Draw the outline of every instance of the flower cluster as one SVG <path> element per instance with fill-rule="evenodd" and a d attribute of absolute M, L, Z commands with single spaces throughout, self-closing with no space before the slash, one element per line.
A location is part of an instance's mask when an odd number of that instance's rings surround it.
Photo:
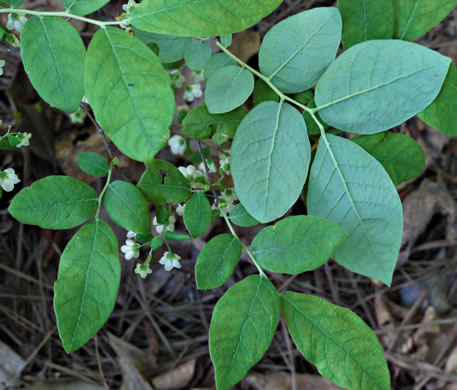
<path fill-rule="evenodd" d="M 13 168 L 8 168 L 3 171 L 0 171 L 0 186 L 4 191 L 9 192 L 13 191 L 14 187 L 14 185 L 20 182 L 20 180 L 16 174 Z"/>
<path fill-rule="evenodd" d="M 140 247 L 135 241 L 136 235 L 137 234 L 131 231 L 130 231 L 127 233 L 127 237 L 126 244 L 121 247 L 121 251 L 125 254 L 125 259 L 128 261 L 132 259 L 133 258 L 138 258 L 140 254 L 139 251 Z"/>
<path fill-rule="evenodd" d="M 6 27 L 10 30 L 15 30 L 19 33 L 21 33 L 28 19 L 23 15 L 19 15 L 15 13 L 10 13 L 8 16 L 8 21 Z"/>
<path fill-rule="evenodd" d="M 219 163 L 221 174 L 222 175 L 231 175 L 230 167 L 231 161 L 231 159 L 229 155 L 222 153 L 220 153 L 219 156 Z"/>
<path fill-rule="evenodd" d="M 180 166 L 182 167 L 178 167 L 179 171 L 190 181 L 193 189 L 201 189 L 205 187 L 203 186 L 207 186 L 207 182 L 204 174 L 198 169 L 194 166 L 190 165 L 186 167 Z"/>
<path fill-rule="evenodd" d="M 221 194 L 216 203 L 213 204 L 212 208 L 215 209 L 223 210 L 224 212 L 228 214 L 231 212 L 235 205 L 234 204 L 238 199 L 236 194 L 233 188 L 227 188 L 229 189 L 224 189 Z"/>
<path fill-rule="evenodd" d="M 198 83 L 191 84 L 187 86 L 186 85 L 186 89 L 184 93 L 184 99 L 188 102 L 192 102 L 196 99 L 203 97 L 203 93 L 200 82 L 196 82 Z"/>

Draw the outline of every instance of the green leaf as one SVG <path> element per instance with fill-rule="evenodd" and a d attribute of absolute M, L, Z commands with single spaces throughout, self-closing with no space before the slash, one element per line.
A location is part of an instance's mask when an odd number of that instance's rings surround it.
<path fill-rule="evenodd" d="M 167 239 L 169 241 L 188 241 L 192 238 L 185 234 L 174 232 L 168 231 L 166 232 L 165 233 L 165 239 Z"/>
<path fill-rule="evenodd" d="M 246 210 L 242 204 L 237 204 L 232 210 L 230 213 L 230 219 L 232 223 L 238 226 L 243 227 L 251 227 L 260 224 L 260 222 L 258 221 L 249 214 Z"/>
<path fill-rule="evenodd" d="M 182 132 L 190 138 L 199 140 L 206 139 L 210 137 L 214 131 L 213 127 L 220 123 L 219 119 L 214 115 L 209 113 L 206 105 L 203 104 L 194 108 L 187 114 L 182 123 L 183 127 Z"/>
<path fill-rule="evenodd" d="M 158 223 L 164 225 L 168 225 L 169 221 L 170 214 L 167 208 L 163 206 L 160 206 L 156 207 L 156 215 Z"/>
<path fill-rule="evenodd" d="M 310 216 L 293 216 L 282 220 L 273 226 L 269 226 L 260 231 L 253 240 L 252 247 L 253 254 L 260 266 L 271 272 L 291 274 L 296 274 L 313 270 L 323 265 L 333 254 L 336 248 L 344 239 L 346 234 L 339 226 L 323 218 Z"/>
<path fill-rule="evenodd" d="M 140 181 L 137 186 L 148 202 L 158 205 L 163 205 L 167 203 L 180 203 L 188 199 L 191 194 L 191 186 L 189 182 L 179 170 L 172 164 L 166 161 L 158 160 L 154 160 L 146 165 L 146 170 L 141 177 Z"/>
<path fill-rule="evenodd" d="M 254 87 L 254 77 L 250 71 L 234 65 L 230 65 L 222 68 L 215 72 L 208 81 L 205 91 L 205 100 L 210 113 L 219 114 L 229 112 L 242 105 L 249 97 L 253 91 Z"/>
<path fill-rule="evenodd" d="M 8 5 L 12 7 L 20 7 L 24 2 L 24 0 L 3 0 L 1 3 Z"/>
<path fill-rule="evenodd" d="M 401 39 L 411 41 L 415 40 L 423 35 L 444 19 L 457 5 L 457 0 L 435 0 L 431 1 L 421 0 L 393 0 L 395 19 L 395 37 Z"/>
<path fill-rule="evenodd" d="M 96 119 L 120 150 L 130 158 L 140 161 L 150 161 L 160 149 L 164 147 L 170 134 L 169 127 L 173 118 L 175 105 L 173 92 L 170 85 L 170 79 L 157 57 L 146 45 L 126 32 L 116 28 L 106 27 L 96 32 L 89 46 L 86 64 L 86 95 L 94 111 Z"/>
<path fill-rule="evenodd" d="M 139 189 L 129 182 L 121 181 L 115 181 L 109 185 L 103 199 L 104 206 L 108 214 L 115 223 L 127 230 L 143 234 L 149 234 L 152 228 L 152 224 L 149 209 L 149 205 Z"/>
<path fill-rule="evenodd" d="M 190 199 L 186 202 L 184 210 L 184 222 L 188 231 L 193 238 L 198 237 L 205 233 L 209 227 L 211 222 L 211 206 L 204 192 L 195 192 Z"/>
<path fill-rule="evenodd" d="M 315 95 L 315 101 L 322 119 L 331 126 L 341 130 L 362 134 L 371 134 L 386 130 L 398 125 L 425 109 L 437 96 L 444 82 L 451 59 L 427 48 L 413 43 L 393 40 L 375 40 L 358 44 L 343 53 L 327 70 L 318 83 Z"/>
<path fill-rule="evenodd" d="M 396 187 L 403 182 L 413 179 L 421 175 L 425 167 L 425 155 L 420 145 L 410 137 L 402 134 L 386 132 L 367 136 L 360 136 L 350 139 L 355 142 L 379 161 L 387 172 L 392 180 Z"/>
<path fill-rule="evenodd" d="M 207 41 L 199 40 L 192 40 L 188 45 L 185 52 L 185 60 L 186 64 L 190 69 L 195 71 L 199 71 L 204 68 L 210 59 L 212 54 L 212 50 L 210 46 Z"/>
<path fill-rule="evenodd" d="M 228 34 L 220 37 L 220 41 L 223 46 L 227 47 L 231 46 L 233 37 L 232 34 Z"/>
<path fill-rule="evenodd" d="M 293 107 L 285 103 L 265 102 L 255 107 L 243 120 L 236 133 L 232 146 L 231 170 L 237 195 L 245 208 L 250 215 L 262 223 L 269 222 L 284 215 L 287 211 L 297 200 L 300 195 L 307 177 L 311 154 L 309 141 L 304 120 L 301 114 Z"/>
<path fill-rule="evenodd" d="M 326 69 L 335 59 L 341 38 L 342 24 L 340 13 L 333 7 L 317 8 L 299 13 L 288 18 L 275 25 L 265 36 L 259 51 L 259 64 L 261 72 L 265 75 L 282 91 L 286 93 L 300 92 L 310 88 L 317 82 Z"/>
<path fill-rule="evenodd" d="M 215 367 L 216 385 L 218 390 L 227 390 L 239 382 L 256 363 L 260 361 L 270 345 L 279 322 L 279 297 L 273 285 L 264 277 L 256 275 L 248 277 L 230 288 L 215 306 L 209 330 L 209 345 L 211 359 Z"/>
<path fill-rule="evenodd" d="M 394 14 L 392 0 L 379 0 L 375 1 L 365 0 L 338 0 L 338 8 L 341 14 L 343 22 L 343 45 L 346 50 L 359 43 L 370 40 L 381 39 L 392 39 L 394 31 Z"/>
<path fill-rule="evenodd" d="M 384 356 L 384 351 L 376 336 L 363 320 L 350 310 L 334 305 L 319 297 L 291 292 L 283 292 L 280 299 L 281 307 L 281 313 L 284 317 L 289 331 L 295 344 L 306 359 L 317 367 L 320 374 L 340 386 L 350 390 L 390 390 L 390 374 Z"/>
<path fill-rule="evenodd" d="M 320 135 L 320 130 L 317 124 L 312 117 L 311 114 L 304 110 L 303 115 L 304 119 L 307 126 L 309 136 L 313 136 Z M 323 126 L 324 130 L 328 130 L 329 126 L 328 124 L 323 121 L 320 117 L 318 113 L 315 113 L 315 115 Z M 316 107 L 314 98 L 308 103 L 307 107 L 312 109 Z"/>
<path fill-rule="evenodd" d="M 438 96 L 432 104 L 426 108 L 423 112 L 419 113 L 420 118 L 429 125 L 437 129 L 448 136 L 457 136 L 457 67 L 452 63 L 451 65 L 443 86 Z"/>
<path fill-rule="evenodd" d="M 283 0 L 265 0 L 261 2 L 247 2 L 242 4 L 228 0 L 201 0 L 197 2 L 193 0 L 143 0 L 131 13 L 130 18 L 132 25 L 142 30 L 158 33 L 182 36 L 193 36 L 202 37 L 219 36 L 239 32 L 258 23 L 262 19 L 276 9 Z"/>
<path fill-rule="evenodd" d="M 380 280 L 386 284 L 390 285 L 397 260 L 402 237 L 403 223 L 402 205 L 395 187 L 387 173 L 379 162 L 359 146 L 346 139 L 328 134 L 328 145 L 322 137 L 311 169 L 307 199 L 308 214 L 326 218 L 340 226 L 347 234 L 345 241 L 336 249 L 335 256 L 336 262 L 354 272 Z"/>
<path fill-rule="evenodd" d="M 108 175 L 109 171 L 109 167 L 108 163 L 104 157 L 97 153 L 87 152 L 88 153 L 83 153 L 79 155 L 77 159 L 77 163 L 80 169 L 85 172 L 91 175 L 100 177 L 104 177 Z"/>
<path fill-rule="evenodd" d="M 70 23 L 59 17 L 34 17 L 28 20 L 21 34 L 21 54 L 25 70 L 38 94 L 48 103 L 64 111 L 74 112 L 78 109 L 84 93 L 84 66 L 86 54 L 85 47 L 79 34 Z"/>
<path fill-rule="evenodd" d="M 236 61 L 232 58 L 230 57 L 226 54 L 222 52 L 223 53 L 218 53 L 211 57 L 211 58 L 206 65 L 204 73 L 204 81 L 208 81 L 215 72 L 220 69 L 228 65 L 236 65 Z"/>
<path fill-rule="evenodd" d="M 258 79 L 255 84 L 253 95 L 253 101 L 254 105 L 257 105 L 265 101 L 273 101 L 277 102 L 279 101 L 279 97 L 263 80 L 259 79 Z"/>
<path fill-rule="evenodd" d="M 110 1 L 108 0 L 62 0 L 63 5 L 67 8 L 67 11 L 73 14 L 78 15 L 86 15 L 94 12 L 101 8 Z"/>
<path fill-rule="evenodd" d="M 158 56 L 159 60 L 163 63 L 172 63 L 180 60 L 184 58 L 185 53 L 188 46 L 192 41 L 192 37 L 178 37 L 170 35 L 157 34 L 143 31 L 138 29 L 134 29 L 136 37 L 144 43 L 149 44 L 153 43 L 157 44 L 159 48 L 159 52 Z"/>
<path fill-rule="evenodd" d="M 70 241 L 67 245 L 60 259 L 59 270 L 54 292 L 54 308 L 56 313 L 58 329 L 65 351 L 69 353 L 79 348 L 95 335 L 108 319 L 115 305 L 120 281 L 120 265 L 118 255 L 118 243 L 116 237 L 111 229 L 104 221 L 98 219 L 81 228 Z"/>
<path fill-rule="evenodd" d="M 242 248 L 240 241 L 235 237 L 230 234 L 222 234 L 213 238 L 203 249 L 198 256 L 195 268 L 195 276 L 198 289 L 205 290 L 219 287 L 228 281 L 233 273 L 236 266 L 241 258 Z"/>
<path fill-rule="evenodd" d="M 216 129 L 216 134 L 211 138 L 216 142 L 222 143 L 234 137 L 235 133 L 241 122 L 248 113 L 248 111 L 242 107 L 238 107 L 238 108 L 230 112 L 224 114 L 214 115 L 220 122 Z"/>
<path fill-rule="evenodd" d="M 22 189 L 14 198 L 8 210 L 14 218 L 25 224 L 35 225 L 45 229 L 52 229 L 56 230 L 65 229 L 70 229 L 80 225 L 95 215 L 97 208 L 97 196 L 95 190 L 89 185 L 71 177 L 65 176 L 49 176 L 35 182 L 29 187 Z"/>

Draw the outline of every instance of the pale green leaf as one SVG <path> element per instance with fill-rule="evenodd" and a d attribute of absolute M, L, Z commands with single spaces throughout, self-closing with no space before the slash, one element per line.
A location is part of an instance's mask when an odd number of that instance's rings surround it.
<path fill-rule="evenodd" d="M 163 63 L 170 63 L 178 61 L 184 58 L 185 53 L 188 46 L 192 41 L 192 37 L 178 37 L 170 35 L 157 34 L 143 31 L 142 30 L 134 29 L 136 37 L 146 44 L 154 43 L 158 45 L 159 49 L 158 59 Z"/>
<path fill-rule="evenodd" d="M 69 353 L 81 347 L 104 325 L 111 313 L 115 304 L 120 281 L 120 265 L 118 255 L 118 243 L 116 237 L 109 226 L 102 220 L 97 219 L 81 228 L 70 241 L 67 245 L 60 259 L 59 270 L 54 292 L 54 304 L 57 320 L 57 326 L 65 351 Z"/>
<path fill-rule="evenodd" d="M 286 103 L 265 102 L 258 105 L 246 116 L 237 130 L 232 146 L 232 153 L 231 168 L 236 192 L 241 202 L 249 214 L 262 223 L 269 222 L 284 215 L 287 211 L 297 200 L 300 195 L 307 177 L 311 154 L 309 141 L 304 120 L 300 112 Z"/>
<path fill-rule="evenodd" d="M 220 37 L 220 41 L 223 46 L 227 47 L 231 46 L 233 38 L 232 34 L 228 34 Z"/>
<path fill-rule="evenodd" d="M 343 45 L 346 50 L 358 43 L 370 40 L 379 39 L 392 39 L 394 31 L 394 14 L 392 0 L 338 0 L 338 8 L 341 14 L 343 22 Z"/>
<path fill-rule="evenodd" d="M 340 226 L 347 234 L 345 241 L 336 249 L 335 256 L 336 262 L 354 272 L 380 280 L 390 286 L 397 260 L 402 237 L 403 223 L 402 205 L 397 192 L 388 174 L 377 160 L 356 144 L 346 139 L 328 134 L 328 145 L 322 137 L 311 169 L 307 199 L 308 214 L 326 218 Z"/>
<path fill-rule="evenodd" d="M 157 33 L 181 36 L 195 36 L 200 37 L 219 36 L 242 31 L 256 24 L 279 6 L 282 0 L 256 0 L 248 2 L 244 2 L 229 0 L 144 0 L 132 12 L 130 18 L 132 25 L 143 30 Z"/>
<path fill-rule="evenodd" d="M 345 52 L 329 67 L 320 80 L 316 88 L 315 101 L 322 119 L 331 126 L 341 130 L 362 134 L 371 134 L 386 130 L 398 125 L 425 109 L 437 96 L 444 82 L 451 59 L 427 48 L 413 43 L 393 40 L 375 40 L 358 44 Z"/>
<path fill-rule="evenodd" d="M 190 69 L 195 71 L 199 71 L 204 68 L 210 59 L 212 54 L 212 50 L 208 42 L 201 40 L 192 40 L 188 45 L 185 52 L 185 60 L 186 64 Z"/>
<path fill-rule="evenodd" d="M 281 293 L 281 313 L 284 317 L 289 331 L 295 344 L 306 359 L 317 367 L 319 373 L 339 386 L 349 390 L 391 390 L 390 375 L 385 359 L 382 346 L 374 333 L 363 320 L 350 310 L 334 305 L 319 297 L 291 292 Z"/>
<path fill-rule="evenodd" d="M 437 129 L 448 136 L 457 136 L 457 67 L 452 63 L 451 65 L 443 86 L 438 96 L 432 104 L 426 108 L 423 112 L 419 113 L 420 118 L 429 125 Z"/>
<path fill-rule="evenodd" d="M 115 181 L 109 185 L 103 199 L 103 203 L 107 213 L 115 223 L 127 230 L 143 234 L 147 234 L 151 233 L 152 224 L 149 209 L 149 205 L 139 189 L 129 182 L 121 181 Z"/>
<path fill-rule="evenodd" d="M 259 51 L 259 64 L 261 72 L 265 75 L 282 91 L 288 93 L 300 92 L 310 88 L 317 82 L 325 70 L 335 58 L 341 39 L 342 23 L 339 11 L 333 7 L 326 8 L 315 8 L 292 16 L 278 23 L 266 34 Z"/>
<path fill-rule="evenodd" d="M 173 119 L 175 105 L 173 92 L 170 85 L 170 79 L 157 57 L 146 45 L 126 32 L 112 27 L 106 27 L 96 32 L 89 46 L 86 64 L 86 95 L 94 111 L 96 119 L 120 150 L 130 158 L 140 161 L 150 161 L 160 149 L 164 147 L 170 134 L 169 127 Z"/>
<path fill-rule="evenodd" d="M 230 288 L 215 306 L 209 330 L 209 343 L 211 359 L 215 367 L 216 385 L 218 390 L 227 390 L 239 382 L 256 363 L 260 361 L 270 345 L 279 322 L 279 297 L 273 285 L 264 277 L 256 275 L 248 277 Z"/>
<path fill-rule="evenodd" d="M 195 267 L 195 276 L 198 289 L 206 290 L 219 287 L 228 281 L 233 273 L 236 266 L 241 258 L 242 248 L 240 240 L 230 234 L 222 234 L 212 238 L 199 254 Z"/>
<path fill-rule="evenodd" d="M 336 248 L 344 239 L 346 234 L 339 226 L 323 218 L 311 216 L 293 216 L 282 220 L 273 226 L 269 226 L 260 231 L 253 240 L 252 249 L 254 256 L 261 267 L 271 272 L 291 274 L 296 274 L 313 270 L 323 265 L 333 254 Z"/>
<path fill-rule="evenodd" d="M 80 169 L 88 174 L 100 177 L 104 177 L 108 175 L 109 171 L 109 167 L 108 163 L 104 157 L 97 153 L 87 152 L 88 153 L 83 153 L 79 155 L 77 159 L 77 163 Z"/>
<path fill-rule="evenodd" d="M 86 54 L 85 46 L 79 34 L 70 23 L 59 17 L 38 17 L 34 16 L 28 20 L 21 34 L 21 54 L 25 70 L 32 84 L 38 93 L 47 103 L 64 111 L 74 112 L 78 109 L 84 93 L 84 66 Z"/>
<path fill-rule="evenodd" d="M 233 58 L 222 52 L 223 53 L 218 53 L 211 57 L 211 58 L 207 63 L 204 72 L 204 77 L 205 81 L 208 81 L 215 72 L 225 66 L 230 65 L 236 65 L 236 61 Z"/>
<path fill-rule="evenodd" d="M 63 5 L 67 8 L 67 11 L 73 14 L 78 15 L 86 15 L 94 12 L 101 8 L 110 1 L 108 0 L 62 0 Z"/>
<path fill-rule="evenodd" d="M 234 65 L 228 65 L 215 72 L 208 81 L 205 91 L 205 98 L 206 104 L 210 113 L 217 114 L 225 113 L 231 111 L 240 106 L 247 100 L 252 93 L 254 88 L 254 77 L 250 71 Z"/>
<path fill-rule="evenodd" d="M 421 175 L 425 167 L 425 156 L 421 146 L 410 137 L 403 134 L 387 132 L 371 135 L 354 137 L 351 140 L 359 145 L 379 161 L 392 179 L 393 183 L 397 186 L 403 182 L 413 179 Z"/>
<path fill-rule="evenodd" d="M 184 210 L 184 222 L 188 231 L 193 238 L 198 237 L 205 233 L 209 227 L 211 222 L 211 206 L 204 192 L 199 191 L 194 193 L 190 199 L 186 202 Z"/>
<path fill-rule="evenodd" d="M 401 39 L 411 41 L 415 40 L 423 35 L 444 19 L 457 5 L 457 0 L 393 0 L 395 19 L 395 37 Z"/>
<path fill-rule="evenodd" d="M 89 185 L 71 177 L 65 176 L 49 176 L 35 182 L 29 187 L 22 189 L 14 198 L 8 210 L 13 217 L 25 224 L 35 225 L 45 229 L 52 229 L 56 230 L 73 228 L 83 223 L 95 215 L 97 208 L 97 196 L 95 190 Z"/>
<path fill-rule="evenodd" d="M 258 221 L 249 214 L 246 210 L 242 204 L 237 204 L 232 210 L 230 213 L 230 219 L 232 223 L 238 226 L 243 227 L 251 227 L 260 224 L 260 222 Z"/>

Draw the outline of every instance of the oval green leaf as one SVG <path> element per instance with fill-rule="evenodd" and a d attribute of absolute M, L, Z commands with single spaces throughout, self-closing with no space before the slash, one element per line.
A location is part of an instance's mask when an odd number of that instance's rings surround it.
<path fill-rule="evenodd" d="M 253 240 L 252 247 L 253 254 L 260 266 L 271 272 L 291 274 L 296 274 L 313 270 L 323 265 L 333 254 L 338 245 L 344 240 L 346 234 L 339 226 L 323 218 L 310 216 L 294 216 L 282 220 L 273 226 L 269 226 L 260 231 Z"/>
<path fill-rule="evenodd" d="M 457 0 L 435 0 L 431 1 L 423 0 L 393 0 L 394 11 L 395 15 L 395 37 L 403 40 L 412 41 L 420 37 L 430 30 L 444 19 L 457 5 Z"/>
<path fill-rule="evenodd" d="M 419 114 L 420 118 L 429 125 L 437 129 L 448 136 L 457 136 L 457 68 L 453 63 L 451 65 L 443 86 L 438 96 L 432 104 Z"/>
<path fill-rule="evenodd" d="M 32 17 L 27 22 L 21 34 L 21 54 L 25 70 L 38 94 L 49 104 L 64 111 L 72 112 L 77 111 L 84 94 L 84 66 L 86 55 L 85 47 L 79 34 L 70 23 L 59 17 Z"/>
<path fill-rule="evenodd" d="M 170 79 L 157 57 L 146 45 L 126 32 L 112 27 L 106 27 L 96 32 L 89 46 L 86 64 L 86 95 L 94 111 L 96 119 L 120 150 L 130 158 L 140 161 L 150 161 L 160 149 L 164 147 L 170 134 L 169 127 L 173 119 L 175 105 L 173 92 L 170 85 Z"/>
<path fill-rule="evenodd" d="M 335 250 L 335 261 L 353 272 L 380 280 L 390 286 L 397 260 L 401 242 L 403 227 L 403 215 L 401 202 L 395 187 L 386 171 L 378 161 L 354 142 L 328 134 L 328 143 L 321 137 L 310 174 L 307 202 L 308 213 L 325 218 L 339 225 L 347 234 L 346 240 Z"/>
<path fill-rule="evenodd" d="M 218 53 L 211 57 L 211 58 L 206 65 L 204 73 L 204 77 L 205 81 L 208 81 L 215 72 L 223 67 L 224 67 L 228 65 L 236 65 L 236 61 L 233 58 L 222 52 Z"/>
<path fill-rule="evenodd" d="M 310 88 L 317 82 L 326 69 L 336 57 L 341 38 L 342 24 L 340 13 L 333 7 L 317 8 L 299 13 L 288 18 L 275 25 L 265 36 L 259 51 L 259 64 L 261 72 L 265 75 L 282 91 L 288 93 L 300 92 Z"/>
<path fill-rule="evenodd" d="M 451 60 L 437 52 L 413 43 L 393 40 L 375 40 L 358 44 L 345 52 L 328 68 L 317 85 L 315 97 L 316 106 L 322 119 L 331 126 L 341 130 L 362 134 L 371 134 L 387 130 L 400 124 L 425 109 L 437 96 L 444 82 Z"/>
<path fill-rule="evenodd" d="M 279 6 L 282 0 L 264 0 L 260 2 L 246 2 L 242 4 L 228 0 L 201 0 L 197 2 L 193 0 L 143 0 L 131 13 L 130 18 L 132 25 L 142 30 L 158 33 L 180 36 L 193 36 L 202 37 L 219 36 L 239 32 L 253 26 Z"/>
<path fill-rule="evenodd" d="M 209 113 L 207 106 L 203 104 L 194 108 L 187 114 L 182 123 L 183 127 L 182 132 L 190 138 L 200 140 L 209 138 L 213 133 L 215 129 L 214 127 L 220 123 L 220 120 L 214 115 Z"/>
<path fill-rule="evenodd" d="M 390 374 L 385 360 L 382 346 L 374 333 L 363 320 L 350 310 L 334 305 L 318 297 L 291 292 L 283 292 L 280 297 L 281 313 L 284 317 L 289 331 L 295 344 L 306 359 L 317 367 L 320 374 L 338 385 L 349 390 L 390 390 Z"/>
<path fill-rule="evenodd" d="M 78 15 L 86 15 L 94 12 L 101 8 L 110 1 L 108 0 L 62 0 L 63 5 L 67 8 L 67 11 L 73 14 Z"/>
<path fill-rule="evenodd" d="M 199 71 L 204 68 L 210 59 L 212 54 L 212 50 L 208 42 L 201 40 L 192 40 L 187 46 L 185 53 L 185 60 L 186 64 L 190 69 L 195 71 Z"/>
<path fill-rule="evenodd" d="M 304 120 L 301 114 L 293 107 L 285 103 L 265 102 L 256 106 L 243 120 L 236 133 L 232 146 L 231 170 L 237 195 L 245 208 L 250 215 L 262 223 L 266 223 L 282 216 L 297 200 L 300 195 L 307 177 L 311 154 L 309 141 Z"/>
<path fill-rule="evenodd" d="M 391 178 L 396 187 L 403 182 L 416 178 L 421 175 L 425 167 L 425 157 L 424 152 L 419 144 L 412 138 L 403 134 L 387 132 L 371 135 L 354 137 L 350 140 L 355 142 L 381 163 Z"/>
<path fill-rule="evenodd" d="M 109 185 L 103 199 L 103 203 L 107 213 L 116 224 L 126 229 L 137 233 L 146 234 L 151 233 L 152 225 L 149 209 L 149 205 L 139 189 L 129 182 L 121 181 L 115 181 Z"/>
<path fill-rule="evenodd" d="M 241 258 L 242 248 L 240 241 L 235 237 L 230 234 L 222 234 L 215 237 L 206 245 L 198 256 L 195 268 L 195 276 L 198 289 L 205 290 L 219 287 L 228 281 L 233 273 L 236 266 Z"/>
<path fill-rule="evenodd" d="M 143 31 L 141 30 L 135 29 L 135 36 L 143 42 L 143 43 L 148 44 L 154 43 L 158 45 L 159 49 L 158 59 L 163 63 L 172 63 L 180 60 L 184 58 L 185 53 L 188 46 L 192 41 L 192 37 L 178 37 L 170 35 L 158 34 Z"/>
<path fill-rule="evenodd" d="M 230 65 L 222 68 L 215 72 L 208 81 L 205 91 L 205 100 L 209 113 L 218 114 L 229 112 L 242 105 L 249 97 L 252 93 L 254 88 L 254 77 L 250 71 L 234 65 Z"/>
<path fill-rule="evenodd" d="M 209 345 L 211 359 L 215 367 L 216 385 L 218 390 L 227 390 L 239 382 L 247 373 L 263 356 L 270 345 L 279 322 L 279 297 L 273 285 L 266 278 L 255 275 L 248 277 L 230 288 L 218 302 L 214 309 L 209 332 Z"/>
<path fill-rule="evenodd" d="M 204 192 L 195 192 L 190 199 L 186 202 L 184 210 L 184 222 L 188 231 L 193 238 L 198 237 L 205 233 L 209 227 L 211 222 L 211 206 Z"/>
<path fill-rule="evenodd" d="M 243 227 L 251 227 L 260 224 L 260 222 L 258 221 L 249 214 L 241 203 L 235 206 L 230 213 L 230 219 L 232 223 L 238 226 Z"/>
<path fill-rule="evenodd" d="M 81 228 L 70 241 L 67 245 L 60 259 L 59 270 L 54 292 L 54 307 L 57 319 L 57 326 L 65 351 L 69 353 L 81 347 L 105 324 L 113 309 L 116 301 L 120 280 L 120 266 L 118 254 L 118 243 L 116 237 L 111 229 L 104 221 L 98 219 Z"/>
<path fill-rule="evenodd" d="M 394 14 L 392 0 L 379 0 L 375 1 L 367 0 L 338 0 L 338 8 L 341 14 L 343 22 L 343 45 L 346 50 L 359 43 L 370 40 L 379 39 L 392 39 L 394 31 Z"/>
<path fill-rule="evenodd" d="M 100 177 L 104 177 L 108 175 L 109 171 L 109 167 L 108 163 L 104 157 L 97 153 L 87 152 L 88 153 L 83 153 L 79 155 L 77 159 L 77 163 L 81 170 L 91 175 Z"/>
<path fill-rule="evenodd" d="M 35 225 L 45 229 L 52 229 L 56 230 L 65 229 L 70 229 L 80 225 L 95 215 L 97 208 L 97 196 L 95 190 L 89 185 L 71 177 L 65 176 L 49 176 L 35 182 L 29 187 L 22 189 L 14 198 L 8 210 L 12 216 L 24 224 Z"/>

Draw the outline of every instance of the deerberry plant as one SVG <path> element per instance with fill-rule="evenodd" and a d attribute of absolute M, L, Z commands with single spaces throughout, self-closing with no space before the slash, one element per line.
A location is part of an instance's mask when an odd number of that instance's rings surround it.
<path fill-rule="evenodd" d="M 130 0 L 115 21 L 99 21 L 85 16 L 104 6 L 108 0 L 63 0 L 66 12 L 45 12 L 21 9 L 22 0 L 4 0 L 0 13 L 9 13 L 7 26 L 0 29 L 0 37 L 13 45 L 19 45 L 12 28 L 20 32 L 20 49 L 26 73 L 41 98 L 54 107 L 71 113 L 90 106 L 100 132 L 104 132 L 126 157 L 145 163 L 145 171 L 137 185 L 124 180 L 110 181 L 117 158 L 107 162 L 101 155 L 90 153 L 79 155 L 78 164 L 84 172 L 107 179 L 100 195 L 88 184 L 67 176 L 48 176 L 19 191 L 8 210 L 18 221 L 48 229 L 70 229 L 86 223 L 73 237 L 61 256 L 54 298 L 58 329 L 65 350 L 69 353 L 81 347 L 104 325 L 114 307 L 120 281 L 119 245 L 112 229 L 100 216 L 102 204 L 114 223 L 129 231 L 127 241 L 120 249 L 128 260 L 140 257 L 140 248 L 149 248 L 149 257 L 134 270 L 142 277 L 149 275 L 152 252 L 166 245 L 168 249 L 160 261 L 167 271 L 181 267 L 179 255 L 171 251 L 168 242 L 202 236 L 215 218 L 223 217 L 229 231 L 211 239 L 199 255 L 194 269 L 198 289 L 214 289 L 228 282 L 244 250 L 259 271 L 231 287 L 215 306 L 209 332 L 210 355 L 214 364 L 217 389 L 226 390 L 237 384 L 268 350 L 282 314 L 298 350 L 327 378 L 346 389 L 390 389 L 390 378 L 382 347 L 371 329 L 354 313 L 318 297 L 288 291 L 279 294 L 265 272 L 297 274 L 321 267 L 330 257 L 347 269 L 390 285 L 400 246 L 403 226 L 402 207 L 395 186 L 420 175 L 424 167 L 424 155 L 419 145 L 408 136 L 387 131 L 417 114 L 427 123 L 449 135 L 456 135 L 457 71 L 450 58 L 412 42 L 442 20 L 457 4 L 457 0 L 436 0 L 426 3 L 415 0 L 339 0 L 338 8 L 316 8 L 293 15 L 273 26 L 260 46 L 258 71 L 230 52 L 231 35 L 254 25 L 277 8 L 282 0 L 144 0 L 138 4 Z M 305 201 L 308 215 L 292 215 L 262 229 L 249 246 L 241 241 L 232 225 L 246 227 L 273 222 L 286 215 L 299 198 Z M 187 85 L 184 98 L 189 102 L 203 95 L 200 82 L 205 79 L 204 103 L 187 112 L 175 107 L 174 88 L 184 86 L 183 61 L 194 73 L 194 82 Z M 99 26 L 87 49 L 68 19 L 79 19 Z M 179 168 L 154 156 L 168 144 L 174 154 L 188 156 L 190 164 Z M 190 234 L 175 233 L 174 205 Z M 19 179 L 7 170 L 2 174 L 10 191 Z M 170 129 L 176 110 L 181 128 L 170 139 Z M 234 188 L 225 188 L 221 179 L 233 177 Z M 245 104 L 252 95 L 254 106 L 248 113 Z M 336 58 L 342 37 L 344 52 Z M 220 51 L 213 56 L 211 39 Z M 14 139 L 11 133 L 2 142 Z M 156 214 L 151 219 L 151 204 Z"/>

